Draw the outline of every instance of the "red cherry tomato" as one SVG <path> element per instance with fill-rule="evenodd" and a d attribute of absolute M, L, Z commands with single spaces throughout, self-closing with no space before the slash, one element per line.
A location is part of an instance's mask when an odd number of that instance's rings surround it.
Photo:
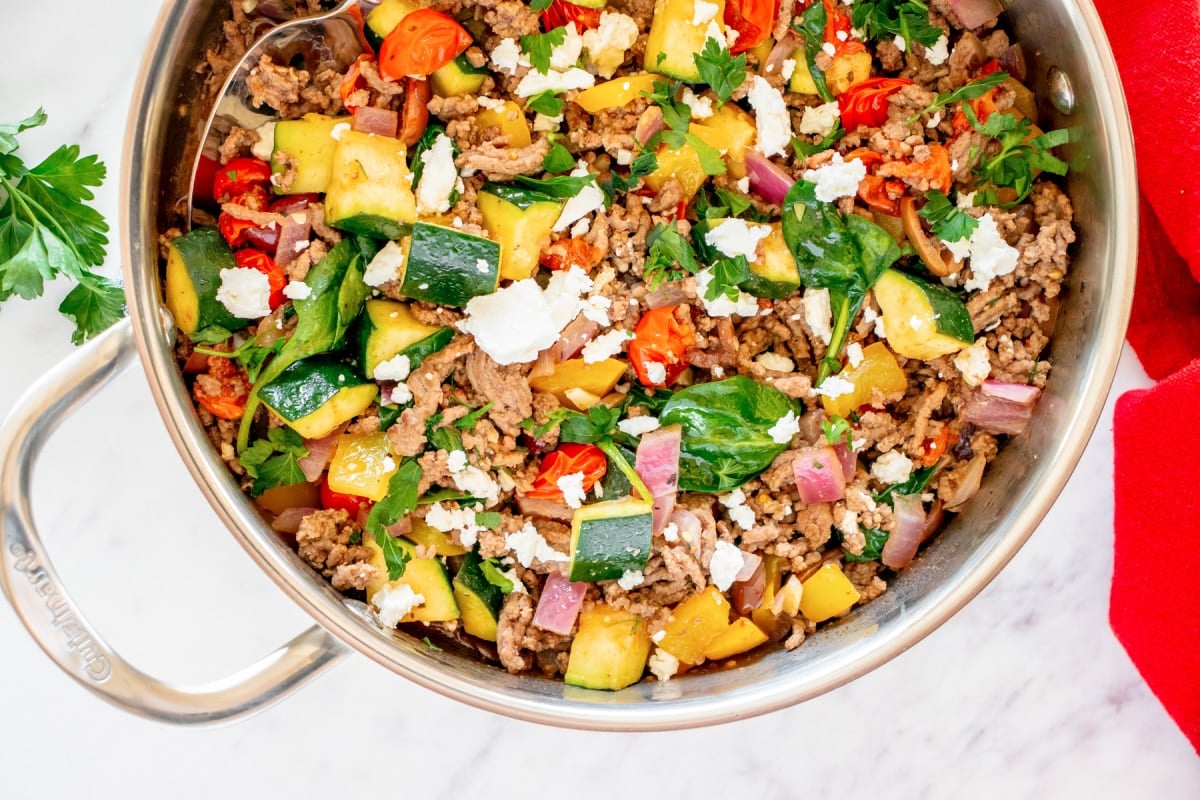
<path fill-rule="evenodd" d="M 588 492 L 605 476 L 607 469 L 607 458 L 597 446 L 574 443 L 564 443 L 545 457 L 542 461 L 540 471 L 526 496 L 536 499 L 563 500 L 563 493 L 556 483 L 560 478 L 579 472 L 583 473 L 583 491 Z"/>
<path fill-rule="evenodd" d="M 677 305 L 652 309 L 642 316 L 635 329 L 635 338 L 628 344 L 628 353 L 631 364 L 642 384 L 648 387 L 660 387 L 670 385 L 688 366 L 686 355 L 688 349 L 695 344 L 695 334 L 690 324 L 681 324 L 675 313 Z M 661 380 L 655 380 L 657 371 L 656 364 L 662 367 Z"/>
<path fill-rule="evenodd" d="M 858 82 L 851 86 L 837 98 L 840 116 L 843 126 L 847 132 L 853 132 L 861 125 L 872 127 L 879 127 L 886 123 L 890 96 L 905 86 L 912 84 L 911 79 L 875 77 Z"/>
<path fill-rule="evenodd" d="M 375 503 L 366 497 L 333 491 L 328 485 L 327 478 L 322 477 L 319 488 L 319 493 L 322 507 L 327 510 L 345 510 L 353 519 L 364 506 L 369 509 Z"/>
<path fill-rule="evenodd" d="M 430 8 L 420 8 L 406 15 L 397 26 L 385 39 L 380 49 L 379 64 L 381 75 L 389 80 L 398 81 L 406 77 L 424 78 L 444 66 L 467 49 L 472 43 L 472 37 L 460 24 L 447 14 Z"/>
<path fill-rule="evenodd" d="M 586 30 L 598 28 L 603 9 L 585 7 L 561 0 L 554 0 L 541 14 L 542 23 L 546 31 L 565 26 L 572 22 L 576 24 L 577 31 L 581 33 Z"/>
<path fill-rule="evenodd" d="M 375 61 L 372 53 L 364 53 L 359 56 L 349 68 L 340 85 L 339 93 L 342 104 L 346 111 L 353 114 L 358 106 L 347 101 L 356 92 L 367 88 L 366 80 L 361 76 L 361 65 L 365 62 Z"/>
<path fill-rule="evenodd" d="M 416 145 L 424 133 L 429 121 L 428 105 L 432 97 L 432 91 L 430 81 L 423 79 L 405 78 L 405 97 L 397 136 L 408 148 Z"/>
<path fill-rule="evenodd" d="M 725 6 L 723 18 L 726 26 L 738 32 L 738 36 L 730 48 L 730 52 L 735 54 L 751 50 L 767 39 L 771 34 L 779 8 L 779 0 L 728 0 Z"/>
<path fill-rule="evenodd" d="M 283 291 L 289 280 L 284 269 L 276 264 L 272 258 L 262 251 L 252 248 L 244 248 L 233 253 L 238 267 L 252 268 L 267 275 L 270 289 L 269 306 L 273 311 L 286 300 Z"/>
<path fill-rule="evenodd" d="M 822 0 L 826 13 L 826 24 L 824 32 L 824 43 L 829 44 L 834 48 L 834 57 L 839 55 L 865 51 L 866 47 L 862 42 L 854 38 L 851 32 L 853 27 L 850 16 L 845 10 L 844 4 L 839 0 Z"/>
<path fill-rule="evenodd" d="M 568 270 L 574 266 L 578 266 L 586 271 L 597 265 L 604 255 L 600 249 L 590 244 L 582 238 L 571 237 L 558 240 L 549 244 L 541 253 L 539 257 L 539 263 L 551 270 Z"/>
<path fill-rule="evenodd" d="M 218 202 L 227 202 L 238 196 L 250 191 L 256 186 L 260 186 L 264 191 L 270 183 L 271 167 L 265 162 L 254 158 L 238 157 L 231 160 L 226 164 L 217 168 L 213 181 L 212 196 Z"/>
<path fill-rule="evenodd" d="M 245 371 L 229 358 L 209 357 L 207 361 L 207 375 L 198 377 L 193 387 L 193 394 L 198 404 L 217 418 L 228 420 L 239 420 L 244 415 L 250 388 L 250 382 Z"/>

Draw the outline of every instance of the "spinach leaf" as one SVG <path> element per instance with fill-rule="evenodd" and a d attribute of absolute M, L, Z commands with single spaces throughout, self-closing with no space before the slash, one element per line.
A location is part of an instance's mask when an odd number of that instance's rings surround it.
<path fill-rule="evenodd" d="M 694 385 L 675 392 L 664 405 L 660 419 L 661 425 L 681 424 L 682 434 L 679 486 L 682 490 L 714 493 L 731 491 L 765 470 L 788 445 L 777 443 L 768 430 L 790 411 L 800 413 L 792 401 L 776 389 L 741 376 L 735 376 L 724 380 Z"/>
<path fill-rule="evenodd" d="M 940 465 L 936 464 L 932 466 L 914 470 L 907 481 L 889 486 L 879 493 L 873 493 L 873 498 L 876 503 L 893 503 L 893 495 L 904 495 L 919 494 L 923 492 L 933 476 L 937 471 Z"/>
<path fill-rule="evenodd" d="M 848 551 L 844 551 L 844 560 L 848 563 L 859 563 L 879 560 L 883 547 L 889 536 L 888 532 L 870 528 L 863 528 L 865 543 L 861 554 L 856 555 Z"/>
<path fill-rule="evenodd" d="M 820 96 L 826 102 L 833 101 L 834 97 L 826 82 L 824 73 L 816 66 L 816 55 L 822 51 L 827 18 L 824 3 L 812 3 L 800 16 L 797 24 L 793 22 L 792 29 L 804 39 L 805 60 Z"/>
<path fill-rule="evenodd" d="M 798 266 L 802 284 L 807 288 L 828 289 L 835 320 L 833 334 L 825 357 L 819 367 L 817 385 L 840 368 L 839 359 L 850 325 L 857 316 L 867 292 L 884 271 L 901 256 L 901 250 L 885 229 L 855 214 L 843 218 L 834 205 L 816 200 L 814 183 L 801 180 L 794 185 L 783 201 L 782 226 L 784 238 Z"/>

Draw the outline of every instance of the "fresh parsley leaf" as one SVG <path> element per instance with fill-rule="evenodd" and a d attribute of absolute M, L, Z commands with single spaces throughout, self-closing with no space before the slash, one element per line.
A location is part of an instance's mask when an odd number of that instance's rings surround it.
<path fill-rule="evenodd" d="M 658 170 L 657 154 L 653 151 L 648 149 L 639 154 L 631 163 L 629 176 L 626 177 L 615 171 L 611 172 L 609 178 L 601 182 L 601 187 L 605 193 L 608 203 L 611 204 L 616 194 L 621 193 L 627 193 L 637 188 L 644 177 Z"/>
<path fill-rule="evenodd" d="M 926 203 L 919 211 L 919 216 L 929 222 L 936 236 L 946 242 L 955 242 L 968 239 L 978 226 L 978 220 L 967 214 L 950 201 L 946 195 L 939 190 L 934 189 L 926 193 Z"/>
<path fill-rule="evenodd" d="M 546 10 L 552 4 L 553 0 L 531 0 L 529 4 L 530 9 L 535 12 L 541 12 Z"/>
<path fill-rule="evenodd" d="M 676 223 L 658 223 L 647 236 L 648 253 L 643 268 L 643 278 L 651 291 L 655 291 L 665 282 L 675 282 L 697 273 L 699 268 L 694 249 L 685 237 L 680 233 Z"/>
<path fill-rule="evenodd" d="M 556 117 L 563 113 L 564 103 L 563 99 L 556 96 L 552 91 L 544 91 L 529 98 L 526 102 L 526 108 L 549 117 Z"/>
<path fill-rule="evenodd" d="M 844 440 L 847 447 L 853 448 L 851 424 L 843 417 L 838 414 L 820 421 L 820 426 L 828 444 L 834 445 Z"/>
<path fill-rule="evenodd" d="M 643 93 L 662 110 L 664 124 L 668 130 L 680 133 L 686 133 L 690 123 L 691 115 L 690 107 L 676 98 L 681 82 L 677 81 L 656 81 L 651 92 Z M 677 149 L 681 145 L 677 144 L 673 146 Z"/>
<path fill-rule="evenodd" d="M 911 124 L 924 115 L 944 109 L 956 103 L 963 101 L 977 99 L 992 89 L 1004 83 L 1008 77 L 1008 73 L 1001 71 L 997 71 L 969 83 L 952 91 L 937 95 L 931 104 L 905 122 Z"/>
<path fill-rule="evenodd" d="M 554 144 L 543 160 L 543 167 L 545 171 L 553 173 L 558 172 L 567 172 L 571 170 L 575 167 L 575 160 L 572 154 L 562 144 Z"/>
<path fill-rule="evenodd" d="M 906 495 L 919 494 L 924 491 L 929 482 L 938 469 L 938 464 L 932 466 L 914 470 L 907 481 L 889 486 L 881 492 L 873 494 L 873 498 L 876 503 L 886 503 L 891 504 L 894 495 Z"/>
<path fill-rule="evenodd" d="M 969 104 L 963 106 L 964 114 L 977 131 L 998 141 L 1000 145 L 999 150 L 985 157 L 974 170 L 981 183 L 987 186 L 976 197 L 976 204 L 999 204 L 998 187 L 1012 188 L 1017 196 L 1004 206 L 1009 207 L 1024 200 L 1032 189 L 1036 169 L 1064 176 L 1069 168 L 1067 164 L 1047 151 L 1052 148 L 1068 142 L 1071 136 L 1067 130 L 1051 131 L 1031 139 L 1032 123 L 1027 119 L 1004 113 L 993 113 L 982 124 Z"/>
<path fill-rule="evenodd" d="M 806 158 L 829 149 L 844 136 L 845 131 L 839 118 L 832 131 L 816 143 L 812 144 L 803 141 L 797 137 L 792 136 L 792 145 L 795 156 Z"/>
<path fill-rule="evenodd" d="M 702 81 L 707 84 L 716 93 L 718 108 L 725 103 L 746 79 L 746 58 L 744 54 L 734 57 L 727 48 L 713 38 L 707 38 L 701 52 L 694 55 L 694 61 Z"/>
<path fill-rule="evenodd" d="M 723 187 L 710 187 L 697 194 L 693 206 L 696 216 L 702 220 L 709 220 L 733 217 L 739 217 L 755 222 L 769 222 L 770 215 L 758 210 L 747 196 Z"/>
<path fill-rule="evenodd" d="M 426 635 L 422 640 L 428 649 L 441 652 L 444 649 L 437 645 Z"/>
<path fill-rule="evenodd" d="M 739 285 L 750 277 L 749 263 L 746 257 L 740 255 L 733 258 L 722 258 L 713 262 L 711 268 L 712 277 L 705 291 L 705 299 L 712 301 L 723 295 L 728 299 L 736 301 L 740 295 Z"/>
<path fill-rule="evenodd" d="M 387 530 L 416 507 L 418 486 L 422 473 L 422 468 L 415 460 L 405 459 L 398 470 L 389 480 L 387 495 L 373 506 L 367 518 L 365 527 L 383 552 L 390 580 L 396 580 L 404 574 L 409 555 L 396 541 Z"/>
<path fill-rule="evenodd" d="M 95 198 L 91 188 L 101 185 L 106 176 L 106 167 L 95 155 L 81 157 L 79 146 L 61 146 L 31 169 L 16 154 L 19 148 L 17 134 L 45 124 L 47 117 L 41 108 L 31 116 L 14 124 L 0 124 L 0 302 L 15 294 L 27 300 L 42 296 L 45 284 L 62 274 L 78 283 L 61 303 L 58 310 L 76 324 L 71 340 L 78 345 L 107 329 L 125 314 L 124 294 L 118 285 L 90 270 L 104 262 L 109 227 L 101 215 L 87 203 Z"/>
<path fill-rule="evenodd" d="M 490 558 L 479 562 L 480 571 L 486 581 L 492 585 L 500 589 L 505 594 L 511 593 L 515 587 L 513 582 L 506 576 L 498 560 L 494 558 Z"/>
<path fill-rule="evenodd" d="M 720 151 L 691 132 L 685 135 L 686 141 L 699 156 L 701 166 L 706 175 L 712 176 L 726 174 L 726 166 Z"/>
<path fill-rule="evenodd" d="M 872 40 L 900 36 L 910 48 L 915 41 L 929 48 L 943 35 L 943 31 L 930 23 L 928 9 L 924 0 L 857 0 L 851 11 L 851 20 L 854 27 L 862 31 L 867 38 Z"/>
<path fill-rule="evenodd" d="M 477 409 L 472 410 L 461 418 L 455 421 L 454 426 L 460 430 L 473 431 L 478 421 L 494 407 L 494 402 L 489 402 Z"/>
<path fill-rule="evenodd" d="M 307 456 L 308 451 L 301 436 L 289 427 L 271 428 L 266 439 L 259 439 L 245 449 L 239 459 L 240 464 L 253 481 L 251 492 L 256 497 L 271 488 L 294 485 L 305 481 L 306 477 L 299 465 L 299 460 Z"/>
<path fill-rule="evenodd" d="M 232 335 L 231 331 L 216 325 L 195 332 L 188 337 L 194 344 L 201 345 L 212 345 L 227 341 Z"/>
<path fill-rule="evenodd" d="M 550 63 L 553 50 L 564 43 L 567 31 L 565 27 L 559 27 L 542 34 L 533 34 L 522 36 L 520 40 L 521 49 L 527 54 L 534 69 L 539 73 L 547 74 L 550 68 Z"/>
<path fill-rule="evenodd" d="M 502 523 L 502 515 L 498 512 L 477 512 L 475 515 L 475 524 L 490 529 L 497 529 Z"/>
<path fill-rule="evenodd" d="M 870 528 L 861 528 L 865 541 L 861 554 L 853 554 L 848 550 L 844 550 L 844 560 L 848 563 L 860 563 L 879 560 L 881 558 L 882 550 L 889 536 L 888 532 Z"/>
<path fill-rule="evenodd" d="M 535 179 L 524 176 L 515 176 L 513 183 L 527 189 L 539 192 L 556 199 L 568 199 L 578 194 L 582 189 L 595 181 L 595 176 L 590 174 L 582 176 L 559 176 L 543 179 Z"/>

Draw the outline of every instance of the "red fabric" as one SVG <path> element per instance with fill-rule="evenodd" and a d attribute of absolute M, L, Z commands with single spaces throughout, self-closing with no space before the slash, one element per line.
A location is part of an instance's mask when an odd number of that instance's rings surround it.
<path fill-rule="evenodd" d="M 1200 429 L 1192 413 L 1200 403 L 1200 223 L 1200 187 L 1190 166 L 1200 162 L 1200 4 L 1195 0 L 1096 0 L 1121 73 L 1133 125 L 1141 191 L 1138 277 L 1128 338 L 1150 376 L 1163 382 L 1150 389 L 1127 393 L 1119 399 L 1114 416 L 1115 550 L 1110 612 L 1111 627 L 1152 690 L 1200 754 L 1200 592 L 1188 590 L 1200 563 Z M 1170 480 L 1164 479 L 1164 465 L 1169 465 Z"/>

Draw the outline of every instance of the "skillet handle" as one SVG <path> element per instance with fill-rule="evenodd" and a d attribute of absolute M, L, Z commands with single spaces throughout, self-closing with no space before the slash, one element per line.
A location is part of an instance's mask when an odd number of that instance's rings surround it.
<path fill-rule="evenodd" d="M 24 394 L 0 429 L 0 588 L 33 638 L 62 670 L 85 688 L 117 707 L 138 715 L 174 724 L 200 724 L 231 720 L 257 711 L 282 699 L 332 665 L 349 650 L 322 628 L 315 625 L 256 663 L 225 679 L 194 687 L 174 687 L 144 673 L 121 658 L 93 628 L 65 590 L 46 554 L 30 511 L 30 487 L 35 461 L 58 423 L 133 362 L 136 356 L 131 322 L 124 320 L 55 367 Z"/>

